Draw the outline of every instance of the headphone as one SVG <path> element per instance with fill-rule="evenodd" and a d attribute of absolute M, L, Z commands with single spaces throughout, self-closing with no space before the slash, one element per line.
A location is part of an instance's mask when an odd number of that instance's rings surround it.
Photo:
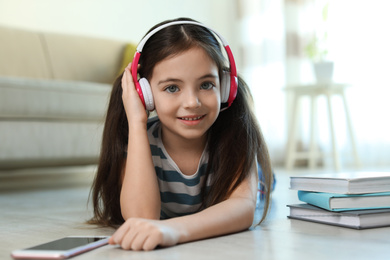
<path fill-rule="evenodd" d="M 218 37 L 222 43 L 226 51 L 230 66 L 230 71 L 223 71 L 223 74 L 221 78 L 221 103 L 227 103 L 228 106 L 225 109 L 231 105 L 235 98 L 237 94 L 237 90 L 238 84 L 236 67 L 233 55 L 231 50 L 226 40 L 219 34 L 210 28 L 200 23 L 192 21 L 176 21 L 167 23 L 156 28 L 150 32 L 143 38 L 139 44 L 135 53 L 131 68 L 133 80 L 137 91 L 144 106 L 146 110 L 150 111 L 154 110 L 154 103 L 151 88 L 149 82 L 145 77 L 138 80 L 137 74 L 138 76 L 138 65 L 142 50 L 145 44 L 148 40 L 152 36 L 159 31 L 167 27 L 175 25 L 184 24 L 190 24 L 197 25 L 203 27 L 207 29 Z"/>

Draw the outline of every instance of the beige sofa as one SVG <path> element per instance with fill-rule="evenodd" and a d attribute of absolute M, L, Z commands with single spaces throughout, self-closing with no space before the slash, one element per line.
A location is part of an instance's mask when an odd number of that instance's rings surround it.
<path fill-rule="evenodd" d="M 98 160 L 104 117 L 112 84 L 121 69 L 124 53 L 130 47 L 125 42 L 81 36 L 29 31 L 0 26 L 0 170 L 33 167 L 38 167 L 94 164 Z"/>

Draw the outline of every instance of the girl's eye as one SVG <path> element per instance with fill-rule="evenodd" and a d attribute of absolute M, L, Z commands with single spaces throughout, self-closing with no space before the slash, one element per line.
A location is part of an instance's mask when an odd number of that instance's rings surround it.
<path fill-rule="evenodd" d="M 206 82 L 201 85 L 201 89 L 206 90 L 212 89 L 215 85 L 213 83 L 209 82 Z"/>
<path fill-rule="evenodd" d="M 178 91 L 179 90 L 177 86 L 173 85 L 171 85 L 167 87 L 166 86 L 165 91 L 166 91 L 170 93 L 174 93 Z"/>

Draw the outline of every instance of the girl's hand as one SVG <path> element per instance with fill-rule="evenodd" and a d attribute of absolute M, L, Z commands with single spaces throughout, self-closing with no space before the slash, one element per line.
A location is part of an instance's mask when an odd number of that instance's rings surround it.
<path fill-rule="evenodd" d="M 123 74 L 121 84 L 122 82 L 122 98 L 127 117 L 129 123 L 135 123 L 140 122 L 145 125 L 147 121 L 147 115 L 141 100 L 136 90 L 134 82 L 131 73 L 131 62 L 125 69 Z"/>
<path fill-rule="evenodd" d="M 174 228 L 163 221 L 138 218 L 129 218 L 110 238 L 108 243 L 115 245 L 115 244 L 120 245 L 123 249 L 130 250 L 146 250 L 144 251 L 152 250 L 158 246 L 171 246 L 176 245 L 179 241 L 180 235 L 179 231 Z"/>

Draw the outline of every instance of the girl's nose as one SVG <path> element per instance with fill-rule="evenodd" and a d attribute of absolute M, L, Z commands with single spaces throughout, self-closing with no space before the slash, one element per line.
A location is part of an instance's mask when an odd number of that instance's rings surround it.
<path fill-rule="evenodd" d="M 184 103 L 184 107 L 187 108 L 195 108 L 199 107 L 201 103 L 197 92 L 196 94 L 196 91 L 188 91 L 185 95 Z"/>

